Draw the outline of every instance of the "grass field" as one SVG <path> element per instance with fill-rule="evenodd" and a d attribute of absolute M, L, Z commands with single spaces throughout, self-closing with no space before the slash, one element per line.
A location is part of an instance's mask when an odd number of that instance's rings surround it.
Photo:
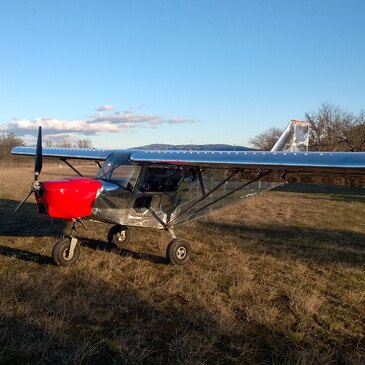
<path fill-rule="evenodd" d="M 37 215 L 34 199 L 30 199 L 15 217 L 13 211 L 17 204 L 28 192 L 32 177 L 32 166 L 19 165 L 10 169 L 0 166 L 0 364 L 28 364 L 59 363 L 84 364 L 365 364 L 365 203 L 362 191 L 329 193 L 270 192 L 242 202 L 177 230 L 178 236 L 190 240 L 195 255 L 185 268 L 166 265 L 164 257 L 169 237 L 166 233 L 132 228 L 132 239 L 127 251 L 118 252 L 110 250 L 106 242 L 107 225 L 86 222 L 89 231 L 79 230 L 83 245 L 77 266 L 70 268 L 55 267 L 50 257 L 53 242 L 67 227 L 62 221 L 51 224 L 48 218 Z M 41 179 L 57 178 L 70 173 L 67 169 L 45 164 Z"/>

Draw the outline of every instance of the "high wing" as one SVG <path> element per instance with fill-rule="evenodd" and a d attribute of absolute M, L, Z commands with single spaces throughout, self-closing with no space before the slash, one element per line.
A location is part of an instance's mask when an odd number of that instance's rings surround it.
<path fill-rule="evenodd" d="M 61 148 L 43 148 L 43 156 L 64 159 L 80 159 L 100 161 L 104 161 L 113 152 L 125 152 L 130 153 L 130 160 L 138 164 L 156 164 L 185 165 L 218 168 L 261 169 L 277 170 L 282 170 L 294 172 L 307 172 L 363 175 L 365 172 L 365 152 L 297 152 L 249 151 L 245 152 L 223 151 L 169 151 L 123 150 L 89 149 Z M 12 154 L 16 155 L 35 156 L 35 147 L 21 147 L 12 148 Z"/>
<path fill-rule="evenodd" d="M 138 163 L 185 165 L 205 167 L 220 168 L 256 169 L 281 170 L 299 172 L 333 173 L 340 174 L 365 174 L 365 152 L 290 152 L 252 151 L 242 152 L 188 151 L 134 151 L 131 155 L 131 160 Z"/>

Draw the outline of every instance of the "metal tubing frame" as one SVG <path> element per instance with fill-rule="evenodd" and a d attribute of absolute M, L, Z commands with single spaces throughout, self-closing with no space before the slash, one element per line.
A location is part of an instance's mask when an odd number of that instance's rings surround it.
<path fill-rule="evenodd" d="M 273 171 L 267 171 L 260 173 L 258 176 L 243 184 L 239 187 L 231 191 L 216 199 L 215 201 L 211 202 L 203 207 L 199 208 L 198 210 L 194 212 L 195 214 L 198 213 L 214 204 L 215 204 L 231 195 L 249 185 L 254 182 L 258 181 L 259 180 L 264 176 L 267 175 Z"/>
<path fill-rule="evenodd" d="M 217 190 L 232 178 L 236 175 L 237 175 L 240 170 L 239 169 L 235 169 L 231 174 L 215 187 L 211 190 L 205 194 L 190 206 L 187 208 L 179 215 L 167 223 L 166 226 L 170 226 L 174 221 L 181 217 L 188 212 L 195 206 L 206 199 L 209 196 Z"/>
<path fill-rule="evenodd" d="M 260 171 L 255 178 L 252 179 L 239 186 L 239 187 L 227 193 L 206 205 L 200 208 L 196 211 L 195 210 L 194 214 L 198 213 L 216 203 L 226 198 L 247 186 L 254 182 L 258 181 L 259 180 L 264 176 L 268 175 L 273 171 L 271 170 L 266 170 L 264 171 Z M 202 198 L 198 200 L 198 201 L 188 208 L 181 214 L 168 223 L 167 226 L 174 222 L 175 220 L 183 218 L 184 219 L 188 218 L 190 216 L 187 213 L 197 204 L 206 199 L 206 197 L 215 191 L 226 182 L 228 181 L 238 173 L 236 171 L 232 174 L 208 193 L 202 200 Z"/>

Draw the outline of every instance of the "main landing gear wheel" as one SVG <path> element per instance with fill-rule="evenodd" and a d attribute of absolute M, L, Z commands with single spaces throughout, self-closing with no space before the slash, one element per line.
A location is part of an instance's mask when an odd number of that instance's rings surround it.
<path fill-rule="evenodd" d="M 72 255 L 70 252 L 71 245 L 71 241 L 70 238 L 65 237 L 58 240 L 55 244 L 52 251 L 52 256 L 57 266 L 72 266 L 77 260 L 79 256 L 80 252 L 80 248 L 78 243 L 75 244 L 74 249 Z"/>
<path fill-rule="evenodd" d="M 118 248 L 125 248 L 128 244 L 130 240 L 130 233 L 127 227 L 125 226 L 118 225 L 114 225 L 114 226 L 110 228 L 109 233 L 108 231 L 107 239 L 110 244 L 114 244 Z"/>
<path fill-rule="evenodd" d="M 184 265 L 189 261 L 191 254 L 191 247 L 188 241 L 178 238 L 174 238 L 169 244 L 167 248 L 166 255 L 168 261 L 174 265 Z"/>

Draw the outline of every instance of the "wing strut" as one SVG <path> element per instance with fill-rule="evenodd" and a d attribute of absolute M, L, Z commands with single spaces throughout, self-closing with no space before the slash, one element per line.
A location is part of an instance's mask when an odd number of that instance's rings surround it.
<path fill-rule="evenodd" d="M 199 167 L 197 167 L 196 170 L 199 183 L 200 189 L 203 197 L 206 193 L 205 192 L 205 188 L 203 180 L 201 171 Z"/>
<path fill-rule="evenodd" d="M 213 189 L 206 193 L 200 198 L 187 208 L 179 215 L 169 222 L 168 221 L 168 225 L 172 224 L 176 219 L 181 217 L 185 215 L 187 213 L 195 206 L 204 200 L 213 193 L 226 183 L 228 181 L 236 175 L 241 170 L 237 169 L 236 168 L 233 172 L 215 187 Z M 202 185 L 203 180 L 199 179 L 200 184 L 202 188 L 202 191 L 205 191 L 203 183 Z M 201 179 L 201 175 L 200 173 L 200 177 Z"/>
<path fill-rule="evenodd" d="M 199 199 L 186 209 L 179 215 L 166 224 L 166 228 L 167 227 L 171 226 L 175 221 L 179 220 L 180 222 L 188 219 L 192 208 L 204 200 L 221 186 L 235 176 L 240 170 L 236 169 L 226 178 L 214 188 Z M 272 170 L 260 170 L 255 177 L 246 182 L 242 184 L 236 189 L 232 190 L 200 208 L 194 211 L 193 214 L 196 214 L 206 209 L 220 201 L 226 198 L 249 185 L 259 180 L 263 177 L 272 173 Z"/>
<path fill-rule="evenodd" d="M 66 160 L 68 159 L 63 158 L 59 159 L 62 161 L 68 166 L 75 172 L 80 176 L 83 177 L 83 175 L 75 168 Z"/>

